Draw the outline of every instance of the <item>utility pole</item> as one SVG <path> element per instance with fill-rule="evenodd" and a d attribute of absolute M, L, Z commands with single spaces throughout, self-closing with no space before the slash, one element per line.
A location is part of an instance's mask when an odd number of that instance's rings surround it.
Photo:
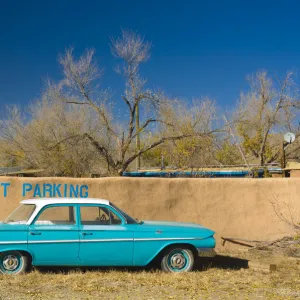
<path fill-rule="evenodd" d="M 284 141 L 282 142 L 281 153 L 282 151 L 281 156 L 281 165 L 282 173 L 282 177 L 285 177 L 285 169 L 284 171 L 285 167 L 285 146 L 289 143 L 285 143 Z"/>
<path fill-rule="evenodd" d="M 287 147 L 295 141 L 296 137 L 292 132 L 289 132 L 284 135 L 284 141 L 282 141 L 281 150 L 281 161 L 282 177 L 285 177 L 286 158 L 286 154 L 285 152 Z"/>
<path fill-rule="evenodd" d="M 164 157 L 162 153 L 161 156 L 161 170 L 164 170 L 165 168 L 164 161 Z"/>
<path fill-rule="evenodd" d="M 137 134 L 136 139 L 136 149 L 137 153 L 139 152 L 141 148 L 140 145 L 140 130 L 139 113 L 139 102 L 136 107 L 136 130 Z M 136 169 L 139 170 L 140 168 L 140 156 L 139 154 L 136 160 Z"/>

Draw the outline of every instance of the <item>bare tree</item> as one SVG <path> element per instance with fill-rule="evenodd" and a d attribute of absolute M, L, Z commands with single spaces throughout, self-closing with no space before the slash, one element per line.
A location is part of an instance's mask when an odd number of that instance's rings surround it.
<path fill-rule="evenodd" d="M 141 131 L 140 124 L 140 105 L 141 101 L 152 101 L 154 105 L 160 100 L 150 91 L 144 91 L 143 89 L 146 81 L 139 76 L 139 68 L 140 64 L 147 61 L 150 56 L 151 43 L 144 41 L 144 38 L 132 31 L 122 30 L 122 36 L 116 39 L 112 38 L 111 41 L 111 50 L 114 56 L 123 60 L 123 66 L 117 68 L 117 72 L 121 74 L 125 77 L 126 83 L 125 96 L 124 94 L 123 99 L 128 106 L 130 113 L 130 130 L 133 129 L 134 118 L 135 119 L 136 137 L 136 150 L 138 153 L 141 149 L 140 136 Z M 137 169 L 140 169 L 140 156 L 139 154 L 136 160 L 137 164 L 136 165 Z"/>
<path fill-rule="evenodd" d="M 278 80 L 277 85 L 273 84 L 272 80 L 268 77 L 266 72 L 259 72 L 253 77 L 249 79 L 250 85 L 250 90 L 247 94 L 242 94 L 240 98 L 238 111 L 236 115 L 239 121 L 237 127 L 237 131 L 243 143 L 245 150 L 259 160 L 260 166 L 268 162 L 272 162 L 278 158 L 280 154 L 280 144 L 275 134 L 281 133 L 284 127 L 283 124 L 291 124 L 291 107 L 295 100 L 291 91 L 293 86 L 292 73 L 287 73 L 285 77 L 282 81 Z"/>
<path fill-rule="evenodd" d="M 97 79 L 102 75 L 93 59 L 94 50 L 89 50 L 77 60 L 74 57 L 72 50 L 67 50 L 64 56 L 61 57 L 60 62 L 63 68 L 65 77 L 60 84 L 51 87 L 52 92 L 55 93 L 57 98 L 66 103 L 88 107 L 95 112 L 99 125 L 95 128 L 89 128 L 82 136 L 89 140 L 100 156 L 104 158 L 109 166 L 112 172 L 122 174 L 134 160 L 139 158 L 142 154 L 168 141 L 174 141 L 195 136 L 195 132 L 191 131 L 186 131 L 174 132 L 174 134 L 161 134 L 155 140 L 146 138 L 147 135 L 153 136 L 154 124 L 164 124 L 165 128 L 174 126 L 178 121 L 177 119 L 172 125 L 167 120 L 162 118 L 161 111 L 165 109 L 165 99 L 162 94 L 153 92 L 144 88 L 145 82 L 139 75 L 139 67 L 141 63 L 146 61 L 149 56 L 150 44 L 144 41 L 141 36 L 131 31 L 122 31 L 121 37 L 117 39 L 112 39 L 111 47 L 114 55 L 123 60 L 123 67 L 118 69 L 125 79 L 125 92 L 122 98 L 128 109 L 128 120 L 126 124 L 120 125 L 113 116 L 111 111 L 108 108 L 109 100 L 108 102 L 107 91 L 99 90 L 99 86 L 97 86 Z M 154 106 L 149 112 L 140 124 L 140 114 L 139 110 L 141 104 L 148 104 Z M 208 131 L 206 126 L 197 131 L 198 136 L 208 137 L 213 130 Z M 105 135 L 110 143 L 104 143 L 99 137 Z M 145 142 L 141 146 L 140 137 L 143 133 Z M 136 139 L 136 146 L 134 150 L 133 143 Z M 141 166 L 138 162 L 137 167 Z"/>
<path fill-rule="evenodd" d="M 87 140 L 83 139 L 79 133 L 83 134 L 90 125 L 90 115 L 86 109 L 80 109 L 76 106 L 72 106 L 53 99 L 51 94 L 46 93 L 43 98 L 30 107 L 26 114 L 16 107 L 8 109 L 5 120 L 1 120 L 0 143 L 1 164 L 8 166 L 21 166 L 25 168 L 36 169 L 42 170 L 42 174 L 53 176 L 73 176 L 77 177 L 88 176 L 97 170 L 105 168 L 105 162 L 100 160 L 94 149 Z"/>
<path fill-rule="evenodd" d="M 215 136 L 209 133 L 213 131 L 213 125 L 215 124 L 216 116 L 216 109 L 214 101 L 207 98 L 202 98 L 200 99 L 196 99 L 190 104 L 178 99 L 172 100 L 167 100 L 161 105 L 159 113 L 159 119 L 164 121 L 159 124 L 159 133 L 163 132 L 164 136 L 185 135 L 190 135 L 190 138 L 169 141 L 161 147 L 161 156 L 162 154 L 168 164 L 178 168 L 186 167 L 191 168 L 200 168 L 214 161 L 213 151 Z M 208 133 L 204 135 L 203 133 Z"/>

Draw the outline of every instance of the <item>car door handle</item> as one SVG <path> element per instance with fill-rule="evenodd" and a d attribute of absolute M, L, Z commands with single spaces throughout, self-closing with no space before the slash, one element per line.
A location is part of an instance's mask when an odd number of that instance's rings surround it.
<path fill-rule="evenodd" d="M 82 235 L 85 236 L 89 235 L 93 235 L 93 233 L 89 233 L 83 232 Z"/>
<path fill-rule="evenodd" d="M 30 235 L 41 235 L 41 233 L 39 232 L 30 232 Z"/>

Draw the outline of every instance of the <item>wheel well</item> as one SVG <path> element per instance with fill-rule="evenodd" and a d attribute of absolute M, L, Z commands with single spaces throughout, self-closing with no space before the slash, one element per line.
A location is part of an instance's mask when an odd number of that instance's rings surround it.
<path fill-rule="evenodd" d="M 32 262 L 32 255 L 28 252 L 24 250 L 19 250 L 15 249 L 17 250 L 13 249 L 15 250 L 11 250 L 1 251 L 0 253 L 10 252 L 11 251 L 15 251 L 20 253 L 24 255 L 28 258 L 30 263 Z"/>
<path fill-rule="evenodd" d="M 29 252 L 22 250 L 18 251 L 20 250 L 15 250 L 17 251 L 28 257 L 30 264 L 32 261 L 32 256 Z"/>
<path fill-rule="evenodd" d="M 196 247 L 190 244 L 184 243 L 177 243 L 175 244 L 170 244 L 164 247 L 154 258 L 150 263 L 150 264 L 155 263 L 153 264 L 159 263 L 163 256 L 166 252 L 173 248 L 179 247 L 181 248 L 185 248 L 191 250 L 194 256 L 195 259 L 197 255 L 197 251 Z"/>

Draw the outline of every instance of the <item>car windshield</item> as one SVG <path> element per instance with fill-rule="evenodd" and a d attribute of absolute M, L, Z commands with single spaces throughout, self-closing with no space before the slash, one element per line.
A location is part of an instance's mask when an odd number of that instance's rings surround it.
<path fill-rule="evenodd" d="M 116 207 L 113 203 L 110 202 L 110 206 L 111 206 L 115 209 L 124 217 L 125 217 L 125 218 L 127 222 L 127 224 L 137 224 L 140 222 L 138 222 L 133 218 L 131 217 L 120 209 L 121 208 Z"/>
<path fill-rule="evenodd" d="M 35 205 L 33 204 L 22 204 L 9 215 L 3 222 L 3 223 L 26 224 L 32 214 L 35 209 Z"/>

